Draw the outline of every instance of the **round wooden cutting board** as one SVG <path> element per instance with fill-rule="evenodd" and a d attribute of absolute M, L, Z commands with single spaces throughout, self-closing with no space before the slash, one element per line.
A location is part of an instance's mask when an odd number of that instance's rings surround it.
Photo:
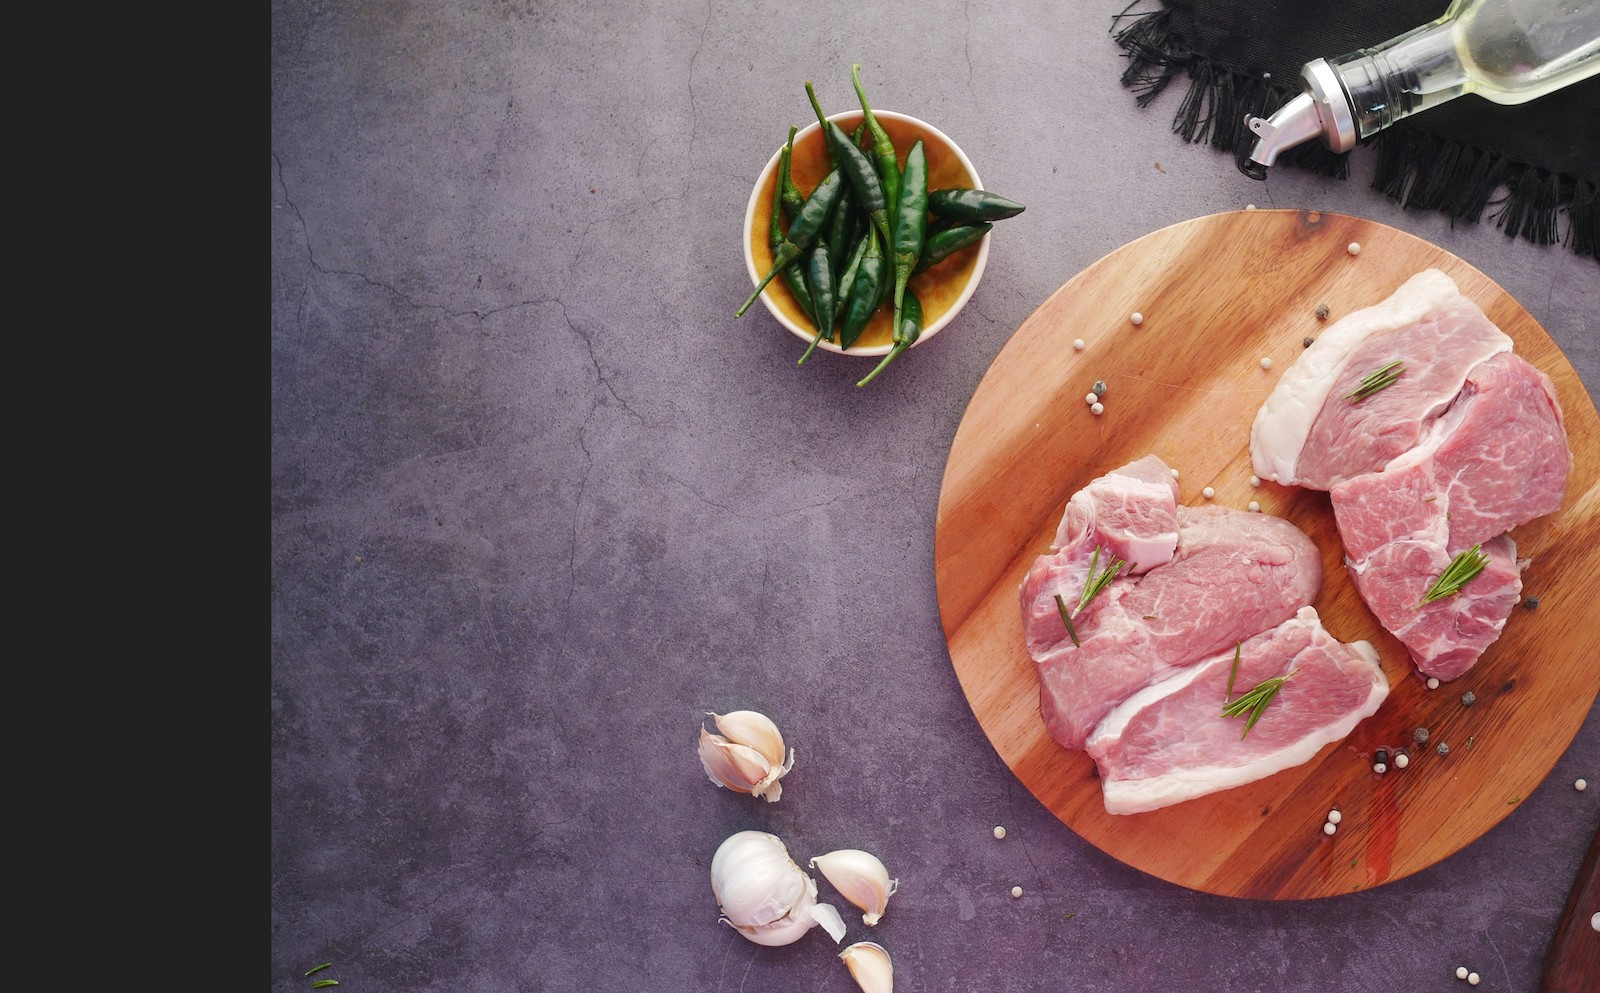
<path fill-rule="evenodd" d="M 936 528 L 936 589 L 952 661 L 970 706 L 1001 757 L 1024 784 L 1069 827 L 1107 854 L 1166 881 L 1220 895 L 1268 899 L 1310 899 L 1374 887 L 1436 864 L 1500 823 L 1543 780 L 1579 729 L 1600 689 L 1600 419 L 1579 378 L 1557 346 L 1522 306 L 1484 274 L 1437 246 L 1382 224 L 1348 216 L 1286 210 L 1225 212 L 1164 228 L 1114 251 L 1066 283 L 1028 318 L 997 356 L 973 395 L 953 441 L 943 478 Z M 1329 631 L 1344 641 L 1368 640 L 1378 649 L 1393 690 L 1378 712 L 1305 764 L 1251 784 L 1142 814 L 1113 817 L 1104 810 L 1094 763 L 1050 739 L 1038 713 L 1038 681 L 1023 642 L 1018 586 L 1035 557 L 1047 551 L 1068 497 L 1098 475 L 1152 452 L 1178 470 L 1182 503 L 1202 504 L 1202 487 L 1214 487 L 1216 503 L 1244 509 L 1251 500 L 1302 528 L 1322 551 L 1325 581 L 1315 605 Z M 1342 564 L 1342 549 L 1326 493 L 1250 482 L 1249 432 L 1254 415 L 1281 375 L 1328 322 L 1384 299 L 1408 277 L 1429 266 L 1443 270 L 1515 341 L 1515 351 L 1551 377 L 1562 405 L 1575 463 L 1562 510 L 1512 532 L 1525 558 L 1524 594 L 1538 596 L 1538 608 L 1516 607 L 1499 639 L 1468 674 L 1431 692 L 1357 596 Z M 1408 768 L 1372 771 L 1378 748 L 1408 752 Z M 1097 379 L 1107 383 L 1104 415 L 1094 416 L 1083 399 Z M 1325 815 L 1336 806 L 1343 816 L 1336 835 L 1323 834 Z M 1430 731 L 1426 746 L 1412 742 L 1417 727 Z"/>

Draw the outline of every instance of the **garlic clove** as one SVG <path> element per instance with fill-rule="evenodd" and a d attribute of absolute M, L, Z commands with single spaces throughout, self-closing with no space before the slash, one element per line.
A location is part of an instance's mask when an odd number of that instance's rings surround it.
<path fill-rule="evenodd" d="M 749 792 L 759 785 L 772 781 L 772 767 L 761 753 L 754 749 L 744 745 L 725 741 L 715 742 L 718 749 L 726 755 L 735 767 L 739 779 Z"/>
<path fill-rule="evenodd" d="M 716 785 L 744 793 L 751 792 L 750 782 L 726 747 L 730 744 L 719 735 L 714 735 L 702 728 L 699 739 L 698 752 L 703 767 L 711 781 Z"/>
<path fill-rule="evenodd" d="M 885 947 L 873 942 L 861 941 L 847 947 L 840 953 L 840 957 L 864 993 L 893 993 L 893 972 L 892 963 Z"/>
<path fill-rule="evenodd" d="M 784 761 L 785 751 L 783 738 L 775 723 L 765 715 L 758 712 L 745 710 L 722 714 L 709 713 L 720 732 L 730 741 L 753 748 L 764 756 L 769 764 L 774 767 L 781 766 Z"/>
<path fill-rule="evenodd" d="M 724 735 L 712 734 L 702 726 L 698 746 L 701 763 L 713 783 L 739 792 L 761 796 L 770 803 L 781 799 L 782 789 L 779 780 L 791 770 L 795 761 L 794 750 L 790 748 L 785 762 L 782 737 L 770 719 L 754 711 L 737 711 L 730 714 L 709 714 Z"/>
<path fill-rule="evenodd" d="M 889 898 L 897 890 L 898 880 L 890 878 L 884 865 L 877 857 L 865 851 L 854 849 L 843 849 L 810 859 L 810 866 L 819 870 L 841 895 L 864 912 L 863 920 L 866 925 L 873 926 L 881 919 Z"/>

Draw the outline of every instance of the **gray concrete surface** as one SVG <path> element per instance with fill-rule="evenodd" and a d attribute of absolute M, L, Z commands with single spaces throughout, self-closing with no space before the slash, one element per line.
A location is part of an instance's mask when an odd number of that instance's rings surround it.
<path fill-rule="evenodd" d="M 956 682 L 939 624 L 933 573 L 933 522 L 944 461 L 967 400 L 1005 340 L 1055 288 L 1110 250 L 1165 225 L 1248 203 L 1350 213 L 1397 226 L 1443 246 L 1497 279 L 1560 341 L 1592 395 L 1600 381 L 1600 266 L 1433 214 L 1406 213 L 1366 187 L 1367 159 L 1347 183 L 1281 171 L 1257 185 L 1208 148 L 1184 146 L 1168 130 L 1177 88 L 1142 112 L 1116 80 L 1123 63 L 1106 29 L 1124 2 L 818 3 L 273 0 L 271 23 L 271 990 L 304 990 L 326 976 L 342 991 L 854 991 L 820 930 L 785 948 L 759 948 L 718 923 L 706 869 L 720 839 L 742 827 L 776 831 L 800 857 L 849 846 L 882 854 L 903 887 L 873 934 L 852 917 L 849 941 L 874 937 L 892 950 L 901 990 L 1455 990 L 1457 963 L 1482 973 L 1482 990 L 1530 992 L 1583 851 L 1600 824 L 1600 788 L 1575 792 L 1577 776 L 1600 784 L 1600 724 L 1593 712 L 1546 782 L 1497 828 L 1443 864 L 1367 893 L 1299 904 L 1240 901 L 1178 889 L 1110 859 L 1062 825 L 1016 781 L 985 739 Z M 761 312 L 730 318 L 748 288 L 737 233 L 751 184 L 787 125 L 810 120 L 803 82 L 840 107 L 858 60 L 877 106 L 932 120 L 972 154 L 989 186 L 1029 205 L 995 240 L 986 279 L 959 321 L 865 391 L 853 388 L 863 364 L 827 354 L 797 370 L 798 343 Z M 738 707 L 774 714 L 800 752 L 782 802 L 769 806 L 710 786 L 693 753 L 701 714 Z"/>

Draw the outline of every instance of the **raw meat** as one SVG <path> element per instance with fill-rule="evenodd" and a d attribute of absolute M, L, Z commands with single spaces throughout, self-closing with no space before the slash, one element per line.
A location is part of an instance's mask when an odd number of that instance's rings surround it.
<path fill-rule="evenodd" d="M 1486 568 L 1457 594 L 1422 605 L 1426 591 L 1452 561 L 1442 541 L 1427 538 L 1399 540 L 1383 545 L 1361 563 L 1347 562 L 1347 567 L 1362 598 L 1384 628 L 1404 644 L 1420 672 L 1449 681 L 1467 672 L 1500 634 L 1511 611 L 1520 598 L 1522 562 L 1517 559 L 1515 542 L 1506 534 L 1482 543 L 1482 552 L 1490 558 Z"/>
<path fill-rule="evenodd" d="M 1324 330 L 1287 371 L 1256 415 L 1251 431 L 1251 455 L 1257 476 L 1286 484 L 1326 490 L 1343 479 L 1382 469 L 1390 460 L 1411 449 L 1461 389 L 1469 370 L 1486 359 L 1512 349 L 1512 342 L 1449 277 L 1435 268 L 1413 275 L 1383 302 L 1348 314 Z M 1396 360 L 1403 361 L 1402 375 L 1390 386 L 1356 403 L 1347 398 L 1367 375 Z"/>
<path fill-rule="evenodd" d="M 1109 713 L 1087 741 L 1086 750 L 1099 766 L 1105 808 L 1114 815 L 1147 811 L 1251 782 L 1310 760 L 1324 745 L 1347 736 L 1358 722 L 1376 711 L 1390 691 L 1374 650 L 1367 642 L 1341 643 L 1325 631 L 1313 607 L 1301 608 L 1292 619 L 1243 641 L 1232 694 L 1235 699 L 1264 680 L 1292 672 L 1253 728 L 1242 736 L 1247 717 L 1223 718 L 1222 709 L 1234 658 L 1233 646 L 1132 695 Z"/>
<path fill-rule="evenodd" d="M 1169 561 L 1140 576 L 1118 576 L 1073 619 L 1079 644 L 1073 645 L 1054 599 L 1059 593 L 1070 609 L 1076 608 L 1086 580 L 1096 532 L 1091 526 L 1074 542 L 1036 560 L 1020 589 L 1025 638 L 1040 677 L 1042 717 L 1050 734 L 1065 747 L 1080 748 L 1097 723 L 1111 708 L 1149 683 L 1287 619 L 1317 596 L 1322 581 L 1321 560 L 1312 541 L 1285 519 L 1219 507 L 1177 507 L 1175 491 L 1167 496 L 1177 522 L 1176 552 Z M 1086 509 L 1092 521 L 1107 491 L 1092 484 L 1073 498 L 1092 493 Z M 1104 550 L 1096 567 L 1103 570 L 1110 562 Z"/>
<path fill-rule="evenodd" d="M 1176 510 L 1178 488 L 1168 465 L 1152 454 L 1095 479 L 1070 498 L 1053 543 L 1053 550 L 1083 547 L 1091 552 L 1095 544 L 1129 564 L 1128 574 L 1139 574 L 1171 560 L 1178 541 Z"/>
<path fill-rule="evenodd" d="M 1386 543 L 1433 536 L 1450 555 L 1560 508 L 1573 461 L 1565 439 L 1562 414 L 1549 379 L 1519 356 L 1505 352 L 1474 368 L 1456 401 L 1415 448 L 1391 462 L 1384 472 L 1358 476 L 1334 486 L 1330 494 L 1347 559 L 1361 564 Z"/>
<path fill-rule="evenodd" d="M 1448 681 L 1464 674 L 1499 635 L 1521 592 L 1520 568 L 1508 530 L 1560 508 L 1572 462 L 1564 434 L 1562 414 L 1548 378 L 1519 357 L 1506 352 L 1476 366 L 1456 403 L 1435 423 L 1422 444 L 1390 463 L 1384 472 L 1359 476 L 1334 486 L 1330 494 L 1349 569 L 1359 593 L 1383 625 L 1405 645 L 1420 672 Z M 1455 596 L 1418 607 L 1425 592 L 1458 553 L 1482 543 L 1491 563 Z"/>
<path fill-rule="evenodd" d="M 1572 465 L 1561 410 L 1549 378 L 1511 351 L 1511 342 L 1442 272 L 1429 269 L 1410 278 L 1390 298 L 1339 321 L 1306 349 L 1256 414 L 1250 448 L 1258 476 L 1329 491 L 1349 571 L 1362 598 L 1384 626 L 1405 645 L 1420 673 L 1445 680 L 1463 675 L 1498 637 L 1521 592 L 1521 566 L 1507 531 L 1560 508 Z M 1456 555 L 1481 543 L 1490 565 L 1456 594 L 1428 605 L 1420 601 Z M 1368 374 L 1398 360 L 1401 376 L 1379 391 L 1355 401 L 1349 398 Z"/>

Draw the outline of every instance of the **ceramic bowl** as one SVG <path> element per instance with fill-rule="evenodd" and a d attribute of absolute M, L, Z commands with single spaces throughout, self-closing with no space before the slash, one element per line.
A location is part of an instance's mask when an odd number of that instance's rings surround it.
<path fill-rule="evenodd" d="M 911 279 L 907 286 L 916 293 L 924 311 L 924 327 L 913 348 L 926 342 L 952 322 L 973 294 L 984 273 L 993 232 Z M 921 138 L 928 161 L 928 190 L 956 187 L 983 188 L 976 169 L 961 148 L 939 129 L 912 116 L 874 109 L 874 115 L 894 143 L 902 163 L 915 141 Z M 781 144 L 757 179 L 745 214 L 743 254 L 753 287 L 770 267 L 773 255 L 767 238 L 781 149 Z M 807 195 L 828 171 L 820 125 L 815 121 L 796 134 L 791 164 L 792 179 L 802 193 Z M 784 327 L 808 345 L 815 336 L 814 324 L 780 277 L 768 283 L 760 298 L 769 313 Z M 848 355 L 879 358 L 891 349 L 892 306 L 886 303 L 873 317 L 856 342 L 846 351 L 832 341 L 822 340 L 817 348 Z M 828 117 L 847 133 L 852 133 L 862 120 L 860 109 Z"/>

